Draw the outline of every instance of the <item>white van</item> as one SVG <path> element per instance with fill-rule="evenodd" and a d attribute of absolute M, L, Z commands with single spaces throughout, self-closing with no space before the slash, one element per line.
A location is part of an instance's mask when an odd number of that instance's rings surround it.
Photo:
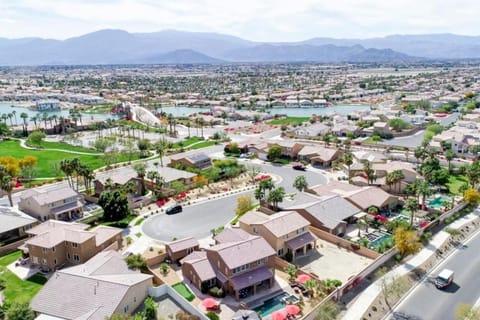
<path fill-rule="evenodd" d="M 443 269 L 438 275 L 435 279 L 435 284 L 438 289 L 444 288 L 450 285 L 453 281 L 454 276 L 454 272 L 451 270 L 447 269 Z"/>

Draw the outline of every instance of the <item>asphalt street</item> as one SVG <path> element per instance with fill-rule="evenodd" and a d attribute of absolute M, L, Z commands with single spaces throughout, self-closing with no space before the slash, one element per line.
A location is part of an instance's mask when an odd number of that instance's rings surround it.
<path fill-rule="evenodd" d="M 211 229 L 227 224 L 234 216 L 234 211 L 236 207 L 236 200 L 241 194 L 238 193 L 233 195 L 185 207 L 182 212 L 174 215 L 159 214 L 152 217 L 145 221 L 142 226 L 142 231 L 148 236 L 155 239 L 165 241 L 170 241 L 174 238 L 179 238 L 190 236 L 197 238 L 203 238 L 209 235 Z M 264 164 L 260 165 L 262 172 L 276 175 L 282 178 L 280 185 L 284 187 L 287 193 L 296 192 L 292 185 L 294 180 L 297 175 L 305 175 L 310 186 L 327 182 L 326 177 L 316 172 L 310 171 L 295 171 L 289 166 L 275 166 Z M 242 193 L 242 195 L 249 194 L 253 197 L 253 191 Z"/>
<path fill-rule="evenodd" d="M 480 269 L 480 255 L 477 254 L 480 250 L 480 233 L 477 233 L 474 237 L 449 257 L 437 268 L 433 271 L 431 275 L 416 288 L 412 292 L 395 310 L 393 314 L 387 319 L 392 320 L 408 319 L 415 320 L 422 320 L 455 319 L 455 309 L 460 303 L 475 304 L 480 295 L 480 277 L 477 276 Z M 434 277 L 445 268 L 455 271 L 454 283 L 445 289 L 441 290 L 437 289 L 433 282 Z"/>

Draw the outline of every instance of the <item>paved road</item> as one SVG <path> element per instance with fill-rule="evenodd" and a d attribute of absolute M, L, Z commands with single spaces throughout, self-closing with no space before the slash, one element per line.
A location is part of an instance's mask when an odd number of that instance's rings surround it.
<path fill-rule="evenodd" d="M 455 319 L 455 310 L 459 303 L 475 304 L 480 295 L 480 277 L 477 276 L 480 269 L 480 255 L 477 254 L 480 250 L 480 233 L 477 233 L 475 237 L 465 244 L 466 245 L 452 255 L 423 282 L 395 309 L 395 314 L 391 316 L 387 319 L 394 320 L 407 319 L 424 320 Z M 432 282 L 432 279 L 444 268 L 452 269 L 455 273 L 454 283 L 445 290 L 438 290 Z"/>
<path fill-rule="evenodd" d="M 394 138 L 390 140 L 386 140 L 378 143 L 380 144 L 396 146 L 407 147 L 416 147 L 422 144 L 423 138 L 425 134 L 425 130 L 422 130 L 411 136 L 402 137 Z M 446 117 L 441 119 L 439 122 L 442 126 L 446 127 L 453 123 L 457 121 L 461 113 L 456 112 L 451 114 Z"/>
<path fill-rule="evenodd" d="M 201 239 L 209 235 L 211 229 L 227 224 L 234 216 L 234 210 L 236 207 L 236 199 L 240 194 L 230 196 L 190 206 L 184 208 L 183 212 L 175 215 L 158 214 L 148 219 L 142 226 L 142 231 L 150 237 L 158 240 L 171 241 L 174 237 L 179 238 L 191 236 Z M 274 166 L 266 164 L 260 165 L 262 172 L 264 172 L 276 175 L 282 178 L 280 185 L 284 187 L 287 193 L 291 193 L 295 191 L 292 185 L 296 175 L 303 174 L 306 178 L 309 185 L 321 184 L 327 181 L 325 177 L 319 173 L 307 170 L 306 172 L 296 171 L 287 166 Z M 242 194 L 249 194 L 253 196 L 253 192 L 251 191 Z"/>

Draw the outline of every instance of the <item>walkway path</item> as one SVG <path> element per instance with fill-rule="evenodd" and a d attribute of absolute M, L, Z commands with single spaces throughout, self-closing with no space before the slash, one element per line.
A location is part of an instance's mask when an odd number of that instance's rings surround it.
<path fill-rule="evenodd" d="M 50 151 L 54 151 L 67 153 L 83 155 L 100 156 L 104 155 L 102 154 L 104 153 L 93 153 L 77 151 L 63 149 L 49 148 L 41 148 L 28 146 L 25 139 L 19 139 L 21 147 L 26 149 L 33 150 Z"/>
<path fill-rule="evenodd" d="M 391 279 L 405 275 L 425 263 L 428 259 L 434 255 L 437 249 L 442 247 L 445 242 L 451 235 L 445 231 L 441 231 L 435 235 L 429 244 L 406 263 L 394 269 L 376 281 L 360 294 L 357 298 L 348 308 L 341 320 L 358 320 L 367 311 L 377 298 L 381 292 L 381 284 L 384 277 Z M 457 229 L 461 229 L 462 227 L 471 223 L 480 216 L 480 212 L 477 208 L 474 212 L 456 221 L 449 226 L 452 228 Z"/>

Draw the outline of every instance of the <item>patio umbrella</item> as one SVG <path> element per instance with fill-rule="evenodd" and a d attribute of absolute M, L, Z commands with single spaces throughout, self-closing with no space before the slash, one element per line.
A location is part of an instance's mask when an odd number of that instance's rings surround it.
<path fill-rule="evenodd" d="M 296 279 L 296 281 L 301 283 L 305 283 L 310 280 L 311 280 L 311 277 L 309 275 L 305 274 L 303 274 L 299 275 Z"/>
<path fill-rule="evenodd" d="M 280 311 L 276 311 L 274 312 L 273 312 L 270 316 L 272 320 L 285 320 L 286 318 L 286 316 L 284 312 Z"/>
<path fill-rule="evenodd" d="M 203 306 L 208 309 L 212 308 L 218 305 L 218 303 L 215 299 L 211 298 L 207 298 L 203 300 L 202 303 Z"/>
<path fill-rule="evenodd" d="M 301 310 L 300 309 L 297 305 L 287 305 L 285 308 L 286 312 L 291 315 L 295 315 L 299 314 Z"/>

